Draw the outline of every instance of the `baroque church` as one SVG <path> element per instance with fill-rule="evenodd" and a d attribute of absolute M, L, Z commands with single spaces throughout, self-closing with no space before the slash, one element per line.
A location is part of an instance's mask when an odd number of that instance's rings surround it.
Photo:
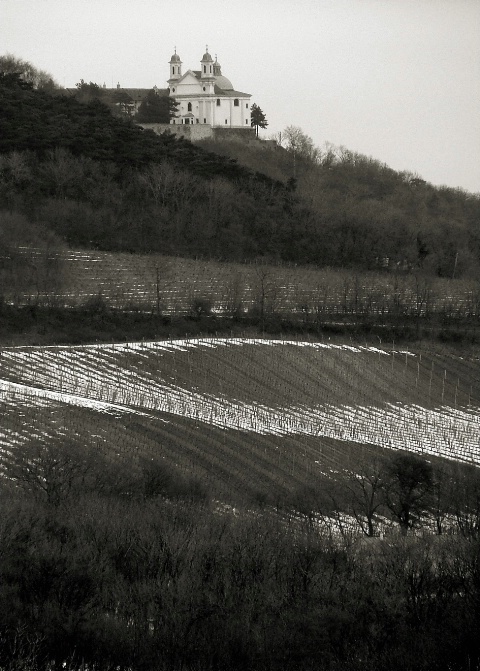
<path fill-rule="evenodd" d="M 155 95 L 175 98 L 177 105 L 176 117 L 169 120 L 171 125 L 157 122 L 140 124 L 144 127 L 149 127 L 159 134 L 169 128 L 172 133 L 193 139 L 199 139 L 230 131 L 238 135 L 238 130 L 251 131 L 251 113 L 250 94 L 235 90 L 230 80 L 222 74 L 221 66 L 216 57 L 213 59 L 207 48 L 200 62 L 200 69 L 182 72 L 182 60 L 175 50 L 169 62 L 169 71 L 168 88 L 160 89 L 154 86 Z M 116 109 L 121 116 L 137 117 L 142 102 L 146 100 L 152 89 L 124 88 L 118 83 L 116 88 L 98 87 L 103 102 Z M 67 88 L 66 92 L 75 97 L 81 98 L 83 92 L 77 88 Z M 241 136 L 248 135 L 242 131 Z"/>
<path fill-rule="evenodd" d="M 215 56 L 215 62 L 207 49 L 200 62 L 200 70 L 188 70 L 182 74 L 182 62 L 180 56 L 175 51 L 170 60 L 170 76 L 168 80 L 168 94 L 175 99 L 178 104 L 176 118 L 170 120 L 170 124 L 206 124 L 213 128 L 217 127 L 228 128 L 251 128 L 250 101 L 251 95 L 235 90 L 229 79 L 222 74 L 220 64 Z"/>

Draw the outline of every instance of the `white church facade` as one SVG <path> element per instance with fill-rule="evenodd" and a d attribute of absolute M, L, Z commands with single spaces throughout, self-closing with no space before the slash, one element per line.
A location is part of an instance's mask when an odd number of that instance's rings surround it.
<path fill-rule="evenodd" d="M 176 117 L 169 122 L 178 125 L 206 125 L 212 128 L 239 129 L 246 129 L 251 127 L 250 94 L 235 90 L 229 79 L 222 74 L 217 58 L 213 59 L 209 52 L 208 47 L 200 62 L 200 70 L 188 70 L 182 73 L 182 62 L 179 55 L 175 51 L 170 60 L 170 76 L 168 80 L 168 94 L 175 99 L 178 105 Z"/>

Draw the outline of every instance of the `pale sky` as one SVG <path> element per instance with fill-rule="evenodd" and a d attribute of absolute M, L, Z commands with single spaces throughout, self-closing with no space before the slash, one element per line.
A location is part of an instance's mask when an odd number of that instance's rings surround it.
<path fill-rule="evenodd" d="M 480 193 L 480 0 L 67 0 L 0 0 L 0 54 L 11 53 L 51 73 L 62 86 L 72 87 L 81 79 L 102 84 L 144 88 L 165 87 L 169 72 L 168 62 L 175 46 L 183 62 L 183 71 L 197 69 L 206 45 L 236 89 L 250 94 L 265 113 L 270 125 L 263 134 L 264 138 L 291 125 L 299 126 L 321 148 L 326 141 L 378 159 L 395 169 L 415 172 L 428 181 Z"/>

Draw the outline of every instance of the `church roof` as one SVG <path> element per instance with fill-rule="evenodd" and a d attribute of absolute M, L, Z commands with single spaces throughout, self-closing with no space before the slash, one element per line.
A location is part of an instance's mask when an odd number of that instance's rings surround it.
<path fill-rule="evenodd" d="M 219 95 L 221 95 L 227 97 L 251 97 L 251 94 L 246 93 L 234 90 L 235 89 L 228 90 L 222 89 L 216 85 L 214 87 L 214 92 Z"/>
<path fill-rule="evenodd" d="M 225 90 L 233 90 L 233 86 L 229 79 L 226 77 L 222 75 L 217 75 L 219 76 L 215 76 L 215 81 L 217 86 L 222 89 Z"/>
<path fill-rule="evenodd" d="M 235 97 L 239 96 L 244 97 L 250 97 L 250 94 L 244 93 L 234 90 L 233 86 L 229 79 L 222 75 L 217 76 L 213 75 L 215 85 L 214 89 L 215 93 L 220 94 L 226 96 Z M 201 71 L 197 70 L 193 70 L 192 72 L 197 79 L 201 80 Z"/>
<path fill-rule="evenodd" d="M 213 59 L 211 55 L 207 52 L 203 55 L 201 63 L 202 62 L 206 61 L 209 62 L 213 62 Z"/>
<path fill-rule="evenodd" d="M 105 89 L 108 93 L 113 94 L 118 91 L 123 92 L 130 96 L 134 100 L 143 100 L 147 95 L 149 91 L 148 89 L 119 88 L 121 89 Z"/>
<path fill-rule="evenodd" d="M 219 76 L 213 75 L 212 76 L 215 81 L 215 86 L 220 89 L 225 91 L 229 90 L 233 90 L 233 86 L 229 79 L 222 75 Z M 196 70 L 191 72 L 193 72 L 197 79 L 201 79 L 201 71 Z"/>
<path fill-rule="evenodd" d="M 170 62 L 181 62 L 181 60 L 178 54 L 175 52 L 171 57 Z"/>
<path fill-rule="evenodd" d="M 146 97 L 153 87 L 149 89 L 128 88 L 114 89 L 110 89 L 111 92 L 118 90 L 126 92 L 132 99 L 137 100 L 142 100 Z M 168 89 L 159 89 L 155 89 L 157 95 L 162 96 L 168 96 Z"/>
<path fill-rule="evenodd" d="M 114 87 L 116 88 L 108 88 L 100 87 L 100 95 L 105 94 L 111 96 L 119 92 L 126 93 L 133 101 L 141 101 L 146 98 L 148 94 L 152 89 L 153 87 L 149 89 Z M 156 90 L 157 95 L 162 96 L 168 96 L 169 94 L 168 89 L 157 89 Z M 75 87 L 76 88 L 68 88 L 64 89 L 71 95 L 74 96 L 79 93 L 79 89 Z"/>

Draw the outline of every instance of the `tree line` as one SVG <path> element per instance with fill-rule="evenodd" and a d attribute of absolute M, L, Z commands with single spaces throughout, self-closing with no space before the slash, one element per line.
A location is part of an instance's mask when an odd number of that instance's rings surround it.
<path fill-rule="evenodd" d="M 200 144 L 207 149 L 235 159 L 245 165 L 291 185 L 296 199 L 308 209 L 309 215 L 298 229 L 292 232 L 292 252 L 296 259 L 306 258 L 321 265 L 358 269 L 375 269 L 383 271 L 422 272 L 429 275 L 453 278 L 479 276 L 480 245 L 480 195 L 449 187 L 434 187 L 415 173 L 395 171 L 376 159 L 327 143 L 322 147 L 315 146 L 313 140 L 297 126 L 290 126 L 272 137 L 275 148 L 268 151 L 260 145 L 205 140 Z"/>
<path fill-rule="evenodd" d="M 341 533 L 351 533 L 352 527 L 367 537 L 388 536 L 395 527 L 403 537 L 422 529 L 438 535 L 458 534 L 469 537 L 480 531 L 480 474 L 476 465 L 459 465 L 453 462 L 439 460 L 433 463 L 421 456 L 406 452 L 396 452 L 389 455 L 366 455 L 355 470 L 343 469 L 321 483 L 307 483 L 292 494 L 291 506 L 313 524 L 325 519 L 334 524 Z M 349 515 L 345 521 L 338 515 Z"/>

